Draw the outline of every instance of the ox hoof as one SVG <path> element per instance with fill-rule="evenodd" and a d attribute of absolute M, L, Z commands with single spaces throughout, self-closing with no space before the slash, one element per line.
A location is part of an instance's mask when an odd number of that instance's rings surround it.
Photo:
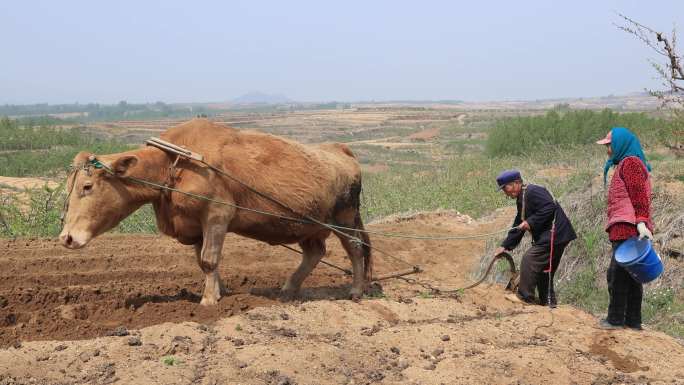
<path fill-rule="evenodd" d="M 352 289 L 350 292 L 350 296 L 351 300 L 355 302 L 359 302 L 361 300 L 362 296 L 362 291 L 360 290 L 356 290 Z"/>
<path fill-rule="evenodd" d="M 211 298 L 203 297 L 200 303 L 200 305 L 205 306 L 212 306 L 217 305 L 219 298 Z"/>
<path fill-rule="evenodd" d="M 284 290 L 280 292 L 279 298 L 280 302 L 290 302 L 294 301 L 297 297 L 297 291 L 291 290 Z"/>

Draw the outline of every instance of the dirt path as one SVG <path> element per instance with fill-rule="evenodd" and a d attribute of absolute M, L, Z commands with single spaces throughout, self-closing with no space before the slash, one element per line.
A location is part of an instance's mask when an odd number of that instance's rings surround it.
<path fill-rule="evenodd" d="M 283 304 L 276 300 L 277 289 L 300 260 L 294 252 L 233 236 L 228 237 L 220 273 L 234 294 L 223 298 L 217 307 L 204 308 L 197 305 L 203 280 L 192 251 L 167 238 L 152 236 L 104 236 L 82 251 L 61 249 L 54 240 L 0 241 L 0 384 L 284 384 L 474 384 L 541 384 L 684 383 L 684 348 L 663 333 L 622 331 L 608 333 L 594 328 L 595 318 L 565 305 L 552 312 L 542 307 L 516 305 L 503 299 L 504 290 L 498 285 L 485 285 L 457 298 L 424 298 L 421 287 L 398 280 L 383 282 L 384 298 L 346 301 L 349 279 L 336 270 L 320 265 L 306 281 L 301 301 Z M 374 238 L 375 245 L 427 270 L 418 279 L 449 288 L 469 283 L 485 247 L 482 240 L 446 242 Z M 510 221 L 510 210 L 487 220 L 473 221 L 464 216 L 445 213 L 394 220 L 369 226 L 372 230 L 453 235 L 488 232 L 504 228 Z M 326 260 L 348 268 L 348 264 L 338 243 L 331 238 Z M 377 274 L 405 268 L 401 263 L 377 257 Z"/>

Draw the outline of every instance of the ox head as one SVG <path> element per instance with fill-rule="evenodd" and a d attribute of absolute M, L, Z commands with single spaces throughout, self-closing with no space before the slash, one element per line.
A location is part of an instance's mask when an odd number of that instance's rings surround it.
<path fill-rule="evenodd" d="M 136 201 L 125 181 L 138 162 L 138 156 L 127 154 L 117 154 L 96 158 L 92 153 L 80 152 L 74 159 L 71 173 L 67 178 L 67 196 L 63 213 L 63 228 L 59 238 L 63 246 L 74 249 L 80 248 L 84 246 L 95 237 L 114 227 L 122 220 L 143 204 Z"/>

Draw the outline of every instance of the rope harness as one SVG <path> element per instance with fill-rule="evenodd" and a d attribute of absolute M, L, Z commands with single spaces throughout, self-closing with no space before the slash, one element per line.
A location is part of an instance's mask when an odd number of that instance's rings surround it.
<path fill-rule="evenodd" d="M 219 168 L 207 163 L 201 155 L 157 138 L 152 138 L 145 143 L 155 147 L 165 152 L 175 154 L 175 159 L 169 167 L 169 174 L 168 181 L 163 184 L 134 177 L 117 175 L 111 167 L 97 159 L 96 155 L 90 155 L 87 161 L 73 169 L 70 176 L 71 181 L 60 217 L 62 227 L 69 207 L 69 200 L 73 191 L 77 174 L 83 170 L 88 176 L 92 175 L 92 168 L 100 169 L 122 180 L 126 180 L 161 191 L 165 198 L 169 199 L 172 192 L 179 193 L 196 199 L 232 207 L 234 208 L 301 224 L 316 224 L 350 240 L 353 244 L 366 246 L 396 261 L 411 267 L 409 270 L 381 275 L 372 279 L 373 282 L 391 278 L 399 278 L 411 283 L 416 283 L 429 289 L 434 293 L 446 293 L 459 292 L 476 287 L 484 281 L 498 259 L 504 258 L 508 260 L 512 275 L 516 274 L 515 265 L 511 256 L 507 252 L 495 256 L 489 264 L 485 272 L 479 280 L 469 286 L 457 289 L 445 290 L 403 276 L 423 272 L 421 268 L 365 242 L 357 236 L 352 235 L 347 232 L 372 234 L 387 237 L 424 240 L 461 240 L 483 238 L 510 231 L 505 229 L 499 231 L 474 235 L 458 236 L 433 236 L 384 232 L 353 228 L 322 222 L 308 215 L 299 213 L 284 203 L 268 195 L 257 190 L 241 180 Z M 210 197 L 181 190 L 175 187 L 183 169 L 178 170 L 178 164 L 181 157 L 200 163 L 215 172 L 236 182 L 257 195 L 283 208 L 294 216 L 287 216 L 276 213 L 245 207 Z M 347 275 L 352 275 L 351 271 L 335 265 L 321 259 L 324 264 L 342 271 Z M 301 254 L 303 252 L 281 243 L 283 247 Z"/>

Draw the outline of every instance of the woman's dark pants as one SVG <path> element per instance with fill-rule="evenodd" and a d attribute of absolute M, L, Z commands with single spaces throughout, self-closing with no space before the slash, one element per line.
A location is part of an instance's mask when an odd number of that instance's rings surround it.
<path fill-rule="evenodd" d="M 615 258 L 615 252 L 617 248 L 623 241 L 612 242 L 612 255 L 610 264 L 607 271 L 607 280 L 610 299 L 607 318 L 608 322 L 614 325 L 624 325 L 634 328 L 639 328 L 641 325 L 641 307 L 643 295 L 643 284 L 635 280 L 627 271 L 627 270 L 618 264 Z"/>

